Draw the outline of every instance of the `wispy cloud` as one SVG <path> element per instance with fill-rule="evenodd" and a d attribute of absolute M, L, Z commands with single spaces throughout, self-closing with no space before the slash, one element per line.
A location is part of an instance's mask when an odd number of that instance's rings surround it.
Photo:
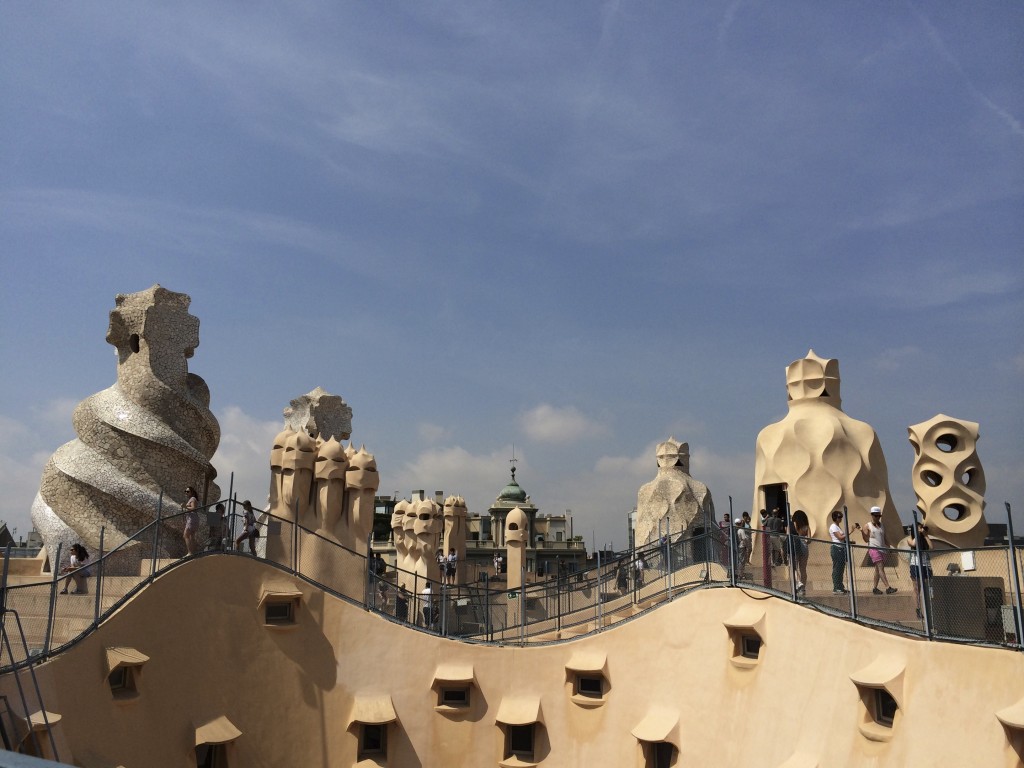
<path fill-rule="evenodd" d="M 558 407 L 544 403 L 520 414 L 519 418 L 520 426 L 527 437 L 541 443 L 570 443 L 589 437 L 594 437 L 605 432 L 602 425 L 584 414 L 573 406 Z"/>
<path fill-rule="evenodd" d="M 725 453 L 699 447 L 691 451 L 691 475 L 709 488 L 719 517 L 729 508 L 729 495 L 733 496 L 734 508 L 738 510 L 748 509 L 752 496 L 752 479 L 754 475 L 754 457 L 751 451 Z"/>
<path fill-rule="evenodd" d="M 32 406 L 30 411 L 36 424 L 45 424 L 48 428 L 58 431 L 68 432 L 71 428 L 73 411 L 79 403 L 72 398 L 59 398 L 44 404 Z"/>
<path fill-rule="evenodd" d="M 920 365 L 921 361 L 929 356 L 924 350 L 914 345 L 908 345 L 904 347 L 884 349 L 870 362 L 876 369 L 886 371 L 897 371 L 908 367 L 913 368 Z"/>
<path fill-rule="evenodd" d="M 742 4 L 742 0 L 733 0 L 726 8 L 718 27 L 717 39 L 720 46 L 724 45 L 729 31 L 735 20 L 740 7 Z"/>
<path fill-rule="evenodd" d="M 0 415 L 0 460 L 4 469 L 4 490 L 0 497 L 0 520 L 5 521 L 12 530 L 17 526 L 19 535 L 27 534 L 31 527 L 30 508 L 40 483 L 43 468 L 53 451 L 61 444 L 74 437 L 69 421 L 61 422 L 61 417 L 68 414 L 66 401 L 59 400 L 32 409 L 32 418 L 31 422 Z"/>
<path fill-rule="evenodd" d="M 656 451 L 656 443 L 652 443 L 639 454 L 634 456 L 622 455 L 602 456 L 596 460 L 593 471 L 595 475 L 608 475 L 613 476 L 628 484 L 636 485 L 654 477 L 657 470 Z"/>
<path fill-rule="evenodd" d="M 505 446 L 485 454 L 474 454 L 459 445 L 440 449 L 422 451 L 400 467 L 382 468 L 382 482 L 388 489 L 381 488 L 382 493 L 396 491 L 405 497 L 411 489 L 424 489 L 432 497 L 434 492 L 441 489 L 446 495 L 457 494 L 465 497 L 471 512 L 485 512 L 509 477 L 500 474 L 500 468 L 508 465 L 507 458 L 511 453 L 511 446 Z M 529 465 L 524 457 L 520 459 L 519 468 L 529 472 Z"/>
<path fill-rule="evenodd" d="M 435 424 L 426 422 L 421 422 L 417 427 L 417 432 L 421 439 L 429 443 L 437 443 L 451 438 L 452 434 L 452 429 Z"/>
<path fill-rule="evenodd" d="M 1018 120 L 1004 108 L 996 103 L 976 85 L 955 56 L 951 52 L 936 28 L 932 24 L 926 15 L 917 6 L 912 6 L 936 51 L 949 63 L 960 78 L 971 95 L 995 115 L 1018 137 L 1024 138 L 1024 128 Z"/>
<path fill-rule="evenodd" d="M 354 272 L 377 273 L 367 262 L 370 252 L 383 257 L 384 250 L 359 243 L 332 229 L 285 216 L 259 211 L 191 206 L 155 199 L 148 199 L 86 189 L 16 189 L 0 192 L 0 223 L 14 230 L 64 226 L 72 230 L 114 234 L 123 239 L 130 237 L 174 248 L 183 253 L 234 257 L 242 250 L 256 246 L 282 251 L 299 251 L 343 264 Z"/>
<path fill-rule="evenodd" d="M 256 419 L 237 406 L 229 405 L 217 413 L 221 429 L 221 441 L 212 461 L 220 474 L 217 479 L 223 497 L 227 497 L 233 474 L 233 489 L 239 499 L 249 499 L 258 507 L 264 507 L 270 485 L 269 458 L 274 436 L 283 428 L 283 421 L 274 422 Z"/>
<path fill-rule="evenodd" d="M 955 6 L 876 4 L 870 13 L 846 4 L 684 3 L 502 4 L 263 3 L 254 8 L 185 0 L 174 6 L 139 0 L 111 15 L 86 4 L 6 4 L 0 86 L 7 107 L 0 125 L 0 230 L 6 278 L 0 315 L 33 331 L 7 334 L 4 414 L 30 430 L 5 438 L 7 462 L 28 467 L 9 496 L 27 511 L 45 456 L 70 437 L 70 402 L 28 407 L 33 398 L 84 397 L 111 381 L 111 359 L 101 337 L 113 294 L 158 282 L 191 293 L 204 336 L 195 368 L 210 384 L 215 403 L 245 404 L 252 414 L 222 408 L 221 483 L 233 469 L 240 494 L 265 499 L 269 439 L 279 425 L 261 419 L 316 383 L 343 390 L 358 414 L 358 436 L 379 458 L 384 493 L 422 488 L 462 493 L 479 511 L 508 480 L 510 446 L 494 446 L 494 435 L 514 436 L 522 483 L 544 512 L 574 508 L 578 523 L 622 542 L 624 514 L 656 471 L 653 445 L 671 435 L 691 443 L 693 476 L 709 485 L 720 509 L 729 493 L 748 498 L 755 431 L 784 410 L 782 369 L 811 345 L 869 372 L 864 399 L 886 410 L 872 425 L 898 445 L 889 458 L 893 497 L 908 496 L 910 465 L 899 471 L 906 423 L 939 411 L 962 413 L 983 424 L 987 451 L 1018 457 L 1020 310 L 1020 70 L 1014 67 L 1022 9 L 1013 3 Z M 908 387 L 910 359 L 944 370 L 970 349 L 970 371 Z M 510 337 L 530 374 L 516 379 L 507 367 Z M 1019 493 L 1019 478 L 1006 474 L 999 496 Z M 420 376 L 438 365 L 459 375 Z"/>
<path fill-rule="evenodd" d="M 1011 294 L 1019 290 L 1024 278 L 1020 271 L 994 266 L 980 266 L 977 262 L 935 261 L 923 269 L 915 265 L 893 261 L 883 264 L 874 272 L 864 276 L 864 280 L 854 280 L 846 287 L 884 304 L 893 303 L 905 309 L 922 309 L 956 305 Z"/>

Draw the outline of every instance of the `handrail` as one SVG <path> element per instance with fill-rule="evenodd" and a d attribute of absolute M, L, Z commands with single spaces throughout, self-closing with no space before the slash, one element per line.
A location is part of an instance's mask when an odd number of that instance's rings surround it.
<path fill-rule="evenodd" d="M 861 624 L 944 641 L 1023 649 L 1019 635 L 1011 642 L 937 632 L 927 619 L 923 630 L 876 616 L 866 615 L 855 602 L 845 608 L 837 602 L 796 593 L 794 578 L 788 578 L 790 590 L 772 585 L 770 573 L 764 584 L 746 577 L 730 537 L 713 528 L 698 536 L 670 535 L 612 559 L 598 558 L 597 565 L 571 574 L 559 573 L 517 589 L 518 611 L 508 612 L 508 588 L 487 583 L 450 585 L 432 582 L 430 605 L 439 604 L 438 629 L 421 611 L 426 600 L 421 593 L 407 593 L 407 612 L 402 616 L 394 595 L 398 581 L 423 584 L 422 577 L 389 564 L 383 577 L 371 573 L 369 557 L 304 526 L 262 511 L 259 515 L 265 532 L 270 521 L 281 525 L 283 531 L 278 540 L 287 548 L 279 560 L 266 558 L 267 536 L 262 536 L 260 560 L 346 601 L 422 631 L 437 631 L 465 642 L 538 644 L 561 642 L 573 636 L 599 631 L 611 623 L 631 620 L 680 595 L 708 588 L 735 588 L 760 591 Z M 173 536 L 186 512 L 163 514 L 89 564 L 96 576 L 95 612 L 90 611 L 88 626 L 76 634 L 60 637 L 51 645 L 49 634 L 55 622 L 74 617 L 58 613 L 56 583 L 59 563 L 53 564 L 54 579 L 44 583 L 6 586 L 2 600 L 16 606 L 23 595 L 48 592 L 47 642 L 20 660 L 10 651 L 0 661 L 0 673 L 30 666 L 73 647 L 154 580 L 195 557 L 252 555 L 222 548 L 234 540 L 237 500 L 228 498 L 227 531 L 218 524 L 219 547 L 181 558 L 172 554 L 182 543 Z M 828 542 L 786 534 L 789 538 L 788 555 L 793 558 L 795 541 L 803 541 L 805 549 L 828 546 Z M 851 593 L 855 589 L 853 557 L 856 552 L 869 549 L 848 542 Z M 110 589 L 110 579 L 137 567 L 127 586 Z M 1022 548 L 1006 545 L 1013 564 Z M 768 544 L 768 535 L 759 530 L 751 532 Z M 930 599 L 924 598 L 926 617 L 933 610 Z M 1019 601 L 1019 588 L 1013 587 L 1010 595 Z M 162 552 L 172 562 L 158 563 Z M 643 569 L 635 568 L 639 559 L 646 563 Z M 197 511 L 202 513 L 216 506 L 211 504 Z M 725 575 L 713 576 L 714 567 Z M 682 572 L 694 568 L 689 578 Z"/>

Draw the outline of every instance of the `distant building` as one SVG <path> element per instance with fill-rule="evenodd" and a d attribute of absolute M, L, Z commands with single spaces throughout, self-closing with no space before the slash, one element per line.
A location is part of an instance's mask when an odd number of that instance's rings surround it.
<path fill-rule="evenodd" d="M 486 514 L 470 512 L 467 516 L 467 545 L 466 559 L 470 566 L 470 573 L 481 570 L 493 572 L 493 562 L 495 554 L 501 555 L 503 562 L 507 562 L 507 550 L 504 539 L 506 516 L 517 507 L 525 513 L 528 523 L 528 545 L 525 552 L 525 572 L 539 578 L 556 575 L 560 561 L 568 572 L 583 569 L 586 559 L 586 552 L 583 540 L 573 540 L 571 515 L 542 515 L 526 492 L 516 481 L 513 466 L 510 481 L 500 492 Z"/>
<path fill-rule="evenodd" d="M 587 556 L 584 541 L 573 539 L 571 515 L 548 515 L 540 513 L 523 488 L 516 481 L 513 467 L 511 480 L 499 493 L 494 502 L 485 514 L 469 512 L 466 518 L 466 551 L 464 555 L 466 581 L 473 582 L 494 577 L 494 557 L 500 555 L 503 564 L 507 563 L 507 550 L 504 539 L 506 516 L 516 507 L 526 514 L 529 530 L 529 544 L 525 553 L 525 568 L 534 580 L 556 575 L 560 563 L 564 563 L 566 573 L 584 569 Z M 382 555 L 387 562 L 395 564 L 395 548 L 391 533 L 391 516 L 399 499 L 397 492 L 391 496 L 376 496 L 375 501 L 375 514 L 373 551 Z M 425 498 L 424 491 L 412 491 L 413 498 Z M 444 495 L 442 491 L 435 491 L 435 496 L 442 504 Z"/>
<path fill-rule="evenodd" d="M 17 541 L 5 522 L 0 522 L 0 560 L 2 560 L 2 553 L 9 545 L 11 548 L 10 553 L 12 558 L 19 557 L 35 557 L 42 547 L 42 540 L 38 531 L 32 529 L 28 535 L 27 540 Z"/>

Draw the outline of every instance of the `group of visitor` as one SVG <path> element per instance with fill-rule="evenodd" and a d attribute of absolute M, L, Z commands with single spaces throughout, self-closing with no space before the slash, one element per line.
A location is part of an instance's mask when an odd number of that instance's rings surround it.
<path fill-rule="evenodd" d="M 185 521 L 183 537 L 188 555 L 195 555 L 201 551 L 200 536 L 199 497 L 194 487 L 188 485 L 185 490 L 186 499 L 182 505 Z M 225 538 L 229 536 L 230 522 L 225 502 L 218 502 L 215 507 L 214 520 L 209 527 L 209 536 L 206 542 L 206 550 L 222 550 L 226 546 Z M 251 554 L 256 554 L 256 539 L 260 536 L 256 515 L 249 500 L 245 500 L 242 504 L 243 511 L 242 530 L 234 542 L 234 549 L 242 549 L 244 543 L 248 541 L 248 548 Z"/>
<path fill-rule="evenodd" d="M 811 533 L 808 515 L 802 510 L 793 511 L 787 529 L 783 512 L 777 507 L 770 513 L 761 509 L 759 521 L 769 546 L 768 562 L 772 568 L 788 564 L 791 550 L 796 579 L 796 590 L 799 595 L 806 591 L 809 550 L 808 543 Z M 853 531 L 859 532 L 864 543 L 868 545 L 868 556 L 874 568 L 872 590 L 873 595 L 891 595 L 898 591 L 889 581 L 885 568 L 891 545 L 886 538 L 880 506 L 870 508 L 870 522 L 863 526 L 859 523 L 854 524 Z M 933 548 L 923 517 L 908 535 L 910 576 L 913 583 L 917 617 L 922 618 L 920 581 L 933 577 L 928 552 Z M 836 510 L 830 514 L 829 535 L 833 594 L 849 594 L 845 582 L 849 544 L 843 523 L 844 511 Z M 723 533 L 732 534 L 737 569 L 741 578 L 747 578 L 746 569 L 751 560 L 753 537 L 749 513 L 744 512 L 732 522 L 727 512 L 719 526 Z M 723 551 L 723 562 L 728 566 L 729 549 Z"/>

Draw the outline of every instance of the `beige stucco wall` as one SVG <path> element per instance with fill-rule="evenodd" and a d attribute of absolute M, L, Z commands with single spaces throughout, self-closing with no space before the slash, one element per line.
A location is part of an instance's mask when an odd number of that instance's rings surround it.
<path fill-rule="evenodd" d="M 231 766 L 353 766 L 357 738 L 348 720 L 355 696 L 391 695 L 398 720 L 388 732 L 390 766 L 480 767 L 498 764 L 502 739 L 494 720 L 504 697 L 539 696 L 549 749 L 544 766 L 641 766 L 637 740 L 629 733 L 654 706 L 678 712 L 679 765 L 780 766 L 795 756 L 800 766 L 1013 766 L 1005 731 L 994 714 L 1024 697 L 1024 654 L 908 639 L 825 616 L 779 599 L 735 589 L 712 589 L 685 595 L 637 619 L 569 643 L 532 648 L 474 646 L 401 627 L 304 585 L 298 625 L 290 629 L 266 628 L 256 607 L 262 590 L 299 582 L 258 560 L 227 556 L 198 558 L 166 574 L 71 651 L 37 668 L 47 711 L 63 715 L 55 729 L 62 759 L 89 767 L 166 768 L 193 765 L 194 727 L 224 714 L 243 733 L 231 747 Z M 870 742 L 857 728 L 862 715 L 859 693 L 849 678 L 881 658 L 904 665 L 901 705 L 889 743 Z M 575 654 L 587 651 L 606 654 L 610 690 L 602 707 L 582 708 L 570 700 L 565 666 Z M 473 664 L 476 681 L 469 713 L 454 718 L 435 712 L 434 672 L 440 664 Z M 139 698 L 116 703 L 106 683 L 105 648 L 129 645 L 150 657 L 139 679 Z M 724 622 L 763 610 L 764 646 L 756 666 L 741 669 L 730 662 L 732 647 Z M 11 675 L 0 680 L 0 689 L 14 701 Z"/>

